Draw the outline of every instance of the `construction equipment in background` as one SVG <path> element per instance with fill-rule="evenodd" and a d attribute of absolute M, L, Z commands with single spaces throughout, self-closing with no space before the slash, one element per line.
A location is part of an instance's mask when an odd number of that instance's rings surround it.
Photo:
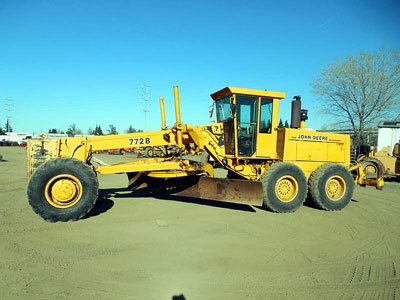
<path fill-rule="evenodd" d="M 400 178 L 400 113 L 395 120 L 387 121 L 383 121 L 379 123 L 378 128 L 378 146 L 377 151 L 374 150 L 368 153 L 369 159 L 374 159 L 378 161 L 382 164 L 383 170 L 383 176 L 386 178 Z M 373 167 L 369 167 L 370 171 L 373 172 Z"/>
<path fill-rule="evenodd" d="M 143 156 L 148 158 L 153 157 L 168 157 L 172 156 L 177 155 L 179 154 L 179 150 L 177 146 L 175 145 L 171 145 L 173 146 L 158 146 L 148 147 L 144 148 L 143 152 Z M 187 153 L 186 151 L 185 155 Z"/>
<path fill-rule="evenodd" d="M 124 155 L 126 153 L 136 152 L 134 148 L 121 148 L 119 149 L 108 149 L 108 154 L 115 154 Z"/>
<path fill-rule="evenodd" d="M 382 172 L 382 176 L 386 179 L 396 178 L 400 179 L 400 114 L 395 120 L 387 121 L 381 121 L 378 126 L 378 145 L 376 149 L 374 146 L 366 145 L 355 147 L 353 153 L 357 155 L 357 158 L 362 158 L 362 164 L 367 177 L 374 177 L 379 170 L 375 167 L 378 163 Z M 373 160 L 373 164 L 369 162 Z"/>
<path fill-rule="evenodd" d="M 399 142 L 394 144 L 393 150 L 389 146 L 385 147 L 378 151 L 372 146 L 371 149 L 362 163 L 365 172 L 367 177 L 374 177 L 377 172 L 379 172 L 379 169 L 382 169 L 382 177 L 387 179 L 394 178 L 400 178 L 400 139 Z M 378 170 L 376 167 L 378 164 L 381 166 Z M 375 162 L 371 164 L 370 161 Z"/>
<path fill-rule="evenodd" d="M 286 97 L 283 92 L 227 87 L 211 95 L 214 101 L 211 111 L 217 122 L 213 124 L 198 126 L 183 123 L 181 119 L 178 87 L 174 86 L 174 97 L 176 121 L 172 129 L 166 126 L 163 97 L 160 101 L 162 126 L 160 131 L 101 136 L 30 140 L 28 147 L 28 174 L 30 178 L 27 191 L 29 202 L 35 212 L 48 221 L 65 221 L 79 219 L 89 212 L 95 204 L 98 194 L 97 174 L 127 173 L 130 188 L 137 193 L 166 194 L 261 206 L 273 212 L 294 212 L 302 206 L 308 193 L 316 207 L 326 210 L 341 210 L 350 202 L 355 185 L 370 185 L 382 190 L 384 182 L 379 172 L 372 178 L 367 178 L 361 161 L 350 165 L 350 139 L 348 135 L 317 132 L 306 130 L 307 110 L 302 110 L 300 97 L 296 96 L 292 102 L 291 128 L 278 128 L 278 118 L 279 102 Z M 177 152 L 174 156 L 146 158 L 114 164 L 106 165 L 93 156 L 96 151 L 128 147 L 176 147 Z M 215 178 L 213 166 L 208 161 L 210 156 L 217 165 L 226 169 L 234 178 Z M 185 153 L 202 156 L 200 162 L 184 158 Z"/>

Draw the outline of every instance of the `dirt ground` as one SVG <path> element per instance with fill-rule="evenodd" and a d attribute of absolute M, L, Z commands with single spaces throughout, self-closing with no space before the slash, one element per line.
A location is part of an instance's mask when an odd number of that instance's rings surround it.
<path fill-rule="evenodd" d="M 162 300 L 233 299 L 400 299 L 400 183 L 387 183 L 382 192 L 372 188 L 357 187 L 352 201 L 342 212 L 325 212 L 305 205 L 293 214 L 277 214 L 253 207 L 187 199 L 178 200 L 150 198 L 133 198 L 124 188 L 127 182 L 125 175 L 100 175 L 100 200 L 88 217 L 75 222 L 61 223 L 49 223 L 44 221 L 31 210 L 26 197 L 26 149 L 14 147 L 0 147 L 4 162 L 0 162 L 0 299 L 150 299 Z M 115 156 L 101 155 L 104 161 L 117 160 Z"/>

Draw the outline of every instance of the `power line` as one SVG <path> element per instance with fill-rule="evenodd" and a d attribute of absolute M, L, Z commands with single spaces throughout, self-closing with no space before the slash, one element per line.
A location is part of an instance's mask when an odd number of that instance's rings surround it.
<path fill-rule="evenodd" d="M 11 115 L 13 103 L 13 100 L 11 99 L 5 99 L 5 105 L 7 114 L 6 131 L 6 132 L 10 132 L 11 127 L 10 124 Z"/>
<path fill-rule="evenodd" d="M 147 113 L 149 112 L 149 108 L 151 99 L 151 86 L 143 83 L 142 86 L 142 100 L 144 104 L 144 110 L 143 108 L 144 114 L 144 131 L 146 131 L 147 123 Z"/>

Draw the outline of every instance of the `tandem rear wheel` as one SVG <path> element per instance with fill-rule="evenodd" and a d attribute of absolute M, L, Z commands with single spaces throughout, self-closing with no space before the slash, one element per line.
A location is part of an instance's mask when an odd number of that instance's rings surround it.
<path fill-rule="evenodd" d="M 264 196 L 263 202 L 265 207 L 269 210 L 274 212 L 281 213 L 293 212 L 303 205 L 307 194 L 307 180 L 302 170 L 297 166 L 291 163 L 285 162 L 280 162 L 272 165 L 265 171 L 261 178 Z"/>
<path fill-rule="evenodd" d="M 66 221 L 70 221 L 79 219 L 86 215 L 94 206 L 98 196 L 98 181 L 95 173 L 88 165 L 81 161 L 73 158 L 56 158 L 43 163 L 32 175 L 29 181 L 27 192 L 29 202 L 33 210 L 44 219 L 49 222 Z"/>
<path fill-rule="evenodd" d="M 314 205 L 318 208 L 330 211 L 340 210 L 347 206 L 352 198 L 354 190 L 354 180 L 349 170 L 345 166 L 335 163 L 327 163 L 317 168 L 312 174 L 309 180 L 309 187 L 311 199 Z"/>

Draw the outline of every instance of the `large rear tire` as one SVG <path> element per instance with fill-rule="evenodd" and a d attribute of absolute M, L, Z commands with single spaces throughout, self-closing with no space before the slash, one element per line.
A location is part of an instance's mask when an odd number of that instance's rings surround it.
<path fill-rule="evenodd" d="M 78 220 L 87 214 L 94 206 L 98 196 L 98 181 L 95 172 L 86 164 L 79 160 L 71 158 L 56 158 L 42 164 L 32 175 L 28 184 L 27 195 L 32 209 L 45 220 L 50 222 Z"/>
<path fill-rule="evenodd" d="M 293 212 L 303 205 L 307 194 L 307 180 L 302 170 L 297 166 L 291 163 L 282 162 L 280 163 L 276 163 L 270 166 L 261 177 L 261 181 L 263 186 L 264 198 L 264 206 L 271 211 L 281 213 Z"/>
<path fill-rule="evenodd" d="M 309 180 L 309 188 L 313 204 L 318 208 L 330 211 L 340 210 L 347 206 L 353 196 L 354 188 L 354 180 L 349 170 L 342 165 L 334 163 L 327 163 L 317 168 L 312 174 Z"/>

